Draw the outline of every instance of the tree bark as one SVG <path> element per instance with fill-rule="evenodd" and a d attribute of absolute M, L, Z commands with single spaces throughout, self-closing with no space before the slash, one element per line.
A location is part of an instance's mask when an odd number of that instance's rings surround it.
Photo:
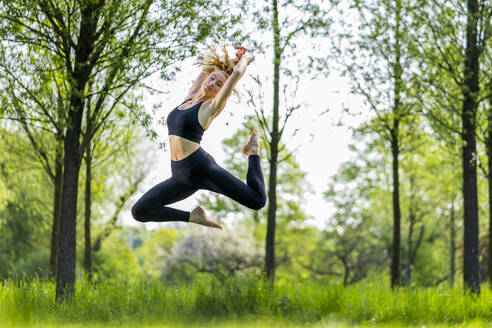
<path fill-rule="evenodd" d="M 85 213 L 84 232 L 85 230 L 84 238 L 85 242 L 84 259 L 84 267 L 88 282 L 91 283 L 93 275 L 92 268 L 92 254 L 91 231 L 91 192 L 92 170 L 92 155 L 91 150 L 92 138 L 89 138 L 85 150 L 86 154 L 85 158 L 86 168 L 85 201 Z M 86 120 L 86 133 L 90 136 L 93 132 L 93 123 L 91 119 L 91 97 L 89 97 L 87 101 Z M 89 83 L 88 89 L 92 90 L 92 85 Z"/>
<path fill-rule="evenodd" d="M 398 159 L 399 155 L 398 130 L 399 123 L 396 119 L 394 123 L 394 128 L 392 132 L 392 140 L 391 144 L 392 146 L 393 168 L 393 217 L 394 221 L 393 226 L 392 259 L 391 266 L 391 287 L 400 286 L 400 224 L 401 218 L 399 194 L 399 163 Z"/>
<path fill-rule="evenodd" d="M 456 234 L 455 227 L 454 206 L 454 200 L 453 198 L 450 216 L 450 283 L 452 287 L 454 283 L 455 271 L 455 258 L 456 248 L 455 244 Z"/>
<path fill-rule="evenodd" d="M 278 23 L 278 13 L 277 0 L 273 0 L 273 21 L 274 43 L 274 86 L 272 137 L 270 147 L 271 152 L 270 161 L 270 171 L 269 180 L 267 222 L 266 248 L 265 261 L 265 265 L 267 277 L 273 282 L 275 270 L 275 239 L 276 217 L 276 209 L 277 205 L 276 194 L 278 151 L 279 135 L 279 73 L 281 52 L 280 45 L 280 33 Z"/>
<path fill-rule="evenodd" d="M 413 237 L 414 227 L 416 219 L 413 202 L 411 200 L 410 205 L 410 212 L 409 217 L 410 221 L 409 228 L 407 245 L 408 249 L 407 261 L 405 271 L 405 282 L 408 286 L 411 282 L 411 268 L 413 264 Z M 411 181 L 413 181 L 413 177 L 412 176 Z M 413 198 L 413 194 L 411 198 L 412 200 Z"/>
<path fill-rule="evenodd" d="M 53 280 L 57 275 L 58 244 L 59 240 L 59 226 L 61 210 L 61 197 L 62 193 L 63 171 L 63 164 L 62 160 L 63 152 L 63 143 L 59 140 L 57 140 L 56 154 L 55 163 L 55 168 L 54 191 L 53 220 L 51 240 L 50 261 L 50 276 Z"/>
<path fill-rule="evenodd" d="M 487 136 L 486 145 L 488 161 L 488 172 L 487 176 L 488 184 L 489 211 L 489 232 L 488 265 L 488 277 L 489 285 L 492 286 L 492 94 L 489 98 L 489 106 L 487 118 Z"/>
<path fill-rule="evenodd" d="M 85 159 L 86 165 L 86 173 L 85 196 L 85 220 L 84 225 L 85 235 L 84 237 L 85 241 L 84 264 L 84 268 L 89 282 L 92 282 L 92 263 L 91 252 L 92 248 L 91 241 L 91 178 L 92 180 L 91 172 L 91 168 L 92 162 L 90 141 L 86 149 L 86 155 Z"/>
<path fill-rule="evenodd" d="M 60 230 L 57 277 L 56 294 L 56 299 L 59 300 L 73 296 L 74 292 L 76 255 L 76 211 L 77 205 L 78 183 L 80 164 L 79 143 L 81 120 L 82 115 L 81 111 L 71 111 L 69 118 L 70 125 L 67 132 L 64 144 L 64 163 L 63 186 L 60 221 Z"/>
<path fill-rule="evenodd" d="M 464 98 L 462 114 L 462 137 L 464 144 L 462 148 L 463 170 L 464 221 L 464 253 L 463 274 L 465 285 L 472 293 L 480 294 L 478 247 L 479 232 L 478 221 L 477 176 L 476 142 L 475 131 L 476 127 L 477 95 L 479 91 L 479 56 L 480 54 L 477 42 L 477 30 L 479 10 L 477 0 L 468 0 L 467 5 L 468 11 L 466 33 L 466 45 L 464 67 L 465 84 L 463 88 L 464 94 Z"/>
<path fill-rule="evenodd" d="M 401 65 L 400 32 L 401 16 L 402 6 L 400 1 L 396 1 L 396 10 L 395 43 L 395 61 L 393 66 L 394 80 L 394 95 L 393 118 L 393 126 L 390 132 L 392 153 L 393 171 L 393 241 L 392 250 L 391 273 L 391 287 L 400 286 L 400 238 L 401 234 L 400 230 L 401 213 L 400 209 L 399 188 L 399 126 L 401 117 L 400 112 L 400 101 L 402 85 L 402 69 Z"/>
<path fill-rule="evenodd" d="M 349 268 L 348 262 L 346 258 L 343 257 L 341 258 L 344 268 L 343 286 L 345 287 L 348 285 L 350 274 L 350 266 Z"/>

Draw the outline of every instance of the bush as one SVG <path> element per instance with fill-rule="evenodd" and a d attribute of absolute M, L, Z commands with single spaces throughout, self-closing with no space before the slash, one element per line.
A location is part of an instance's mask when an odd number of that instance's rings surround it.
<path fill-rule="evenodd" d="M 30 277 L 49 278 L 50 272 L 49 264 L 50 258 L 50 250 L 43 248 L 39 250 L 31 253 L 26 258 L 22 259 L 15 264 L 9 273 L 9 276 L 16 280 L 17 280 L 25 276 Z"/>
<path fill-rule="evenodd" d="M 176 280 L 178 276 L 180 280 L 193 279 L 197 272 L 205 272 L 210 273 L 221 279 L 228 277 L 237 273 L 255 272 L 259 272 L 259 268 L 263 261 L 262 251 L 256 247 L 254 237 L 242 235 L 232 232 L 226 233 L 208 228 L 195 227 L 187 232 L 174 246 L 162 265 L 162 276 L 168 280 Z"/>

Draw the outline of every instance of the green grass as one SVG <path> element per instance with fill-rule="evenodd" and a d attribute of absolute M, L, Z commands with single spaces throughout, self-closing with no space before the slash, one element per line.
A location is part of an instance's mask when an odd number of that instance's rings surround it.
<path fill-rule="evenodd" d="M 322 284 L 311 281 L 301 281 L 277 284 L 272 292 L 262 279 L 254 277 L 232 277 L 222 282 L 209 276 L 200 276 L 191 283 L 164 283 L 158 280 L 132 277 L 109 279 L 90 285 L 82 279 L 77 280 L 75 297 L 71 301 L 56 303 L 55 298 L 55 284 L 37 279 L 25 279 L 18 282 L 6 281 L 0 285 L 0 326 L 59 327 L 85 327 L 89 325 L 95 327 L 201 327 L 205 326 L 224 327 L 345 327 L 361 325 L 365 326 L 396 327 L 408 326 L 413 327 L 492 327 L 492 294 L 488 288 L 483 288 L 480 297 L 464 294 L 462 288 L 417 288 L 392 290 L 388 287 L 365 283 L 345 288 L 335 284 Z"/>

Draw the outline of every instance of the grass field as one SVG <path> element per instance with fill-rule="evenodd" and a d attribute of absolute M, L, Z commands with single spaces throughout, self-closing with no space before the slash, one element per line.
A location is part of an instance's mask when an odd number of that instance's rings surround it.
<path fill-rule="evenodd" d="M 259 277 L 234 277 L 221 281 L 209 276 L 201 276 L 192 282 L 184 283 L 165 283 L 158 280 L 133 277 L 109 279 L 90 285 L 82 279 L 77 280 L 75 297 L 71 301 L 56 303 L 55 298 L 55 283 L 36 279 L 25 279 L 17 282 L 5 281 L 0 285 L 0 327 L 7 327 L 182 327 L 342 327 L 365 326 L 392 327 L 492 327 L 492 294 L 488 288 L 483 288 L 480 297 L 465 294 L 462 288 L 403 288 L 392 290 L 387 287 L 368 283 L 347 287 L 334 284 L 322 284 L 310 281 L 276 284 L 273 290 Z"/>

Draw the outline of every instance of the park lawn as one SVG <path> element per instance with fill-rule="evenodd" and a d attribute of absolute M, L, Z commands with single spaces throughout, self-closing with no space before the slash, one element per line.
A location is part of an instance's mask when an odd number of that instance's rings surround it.
<path fill-rule="evenodd" d="M 0 326 L 6 328 L 28 327 L 51 328 L 123 328 L 195 328 L 203 327 L 226 328 L 292 328 L 296 327 L 311 328 L 340 328 L 363 327 L 368 327 L 391 328 L 395 327 L 442 328 L 456 327 L 479 328 L 492 327 L 490 322 L 477 321 L 458 324 L 414 324 L 394 323 L 376 324 L 372 323 L 356 324 L 352 324 L 345 322 L 338 322 L 331 320 L 322 320 L 316 323 L 293 323 L 288 321 L 275 319 L 265 320 L 234 321 L 223 322 L 183 324 L 177 323 L 144 323 L 140 322 L 134 323 L 130 322 L 122 323 L 113 323 L 109 322 L 105 323 L 93 323 L 89 324 L 85 323 L 38 323 L 30 325 L 0 321 Z"/>
<path fill-rule="evenodd" d="M 492 327 L 492 292 L 487 288 L 483 288 L 480 296 L 465 294 L 461 287 L 449 288 L 444 286 L 428 288 L 418 287 L 392 289 L 372 283 L 362 283 L 347 287 L 337 284 L 322 283 L 308 280 L 277 283 L 272 291 L 262 278 L 253 276 L 233 277 L 221 281 L 211 276 L 201 276 L 190 282 L 171 283 L 149 278 L 129 276 L 102 280 L 90 285 L 83 279 L 77 280 L 75 296 L 71 301 L 59 302 L 54 301 L 55 286 L 53 282 L 36 279 L 25 279 L 15 282 L 7 280 L 0 284 L 0 327 L 207 327 L 353 327 L 357 326 L 388 327 Z"/>

